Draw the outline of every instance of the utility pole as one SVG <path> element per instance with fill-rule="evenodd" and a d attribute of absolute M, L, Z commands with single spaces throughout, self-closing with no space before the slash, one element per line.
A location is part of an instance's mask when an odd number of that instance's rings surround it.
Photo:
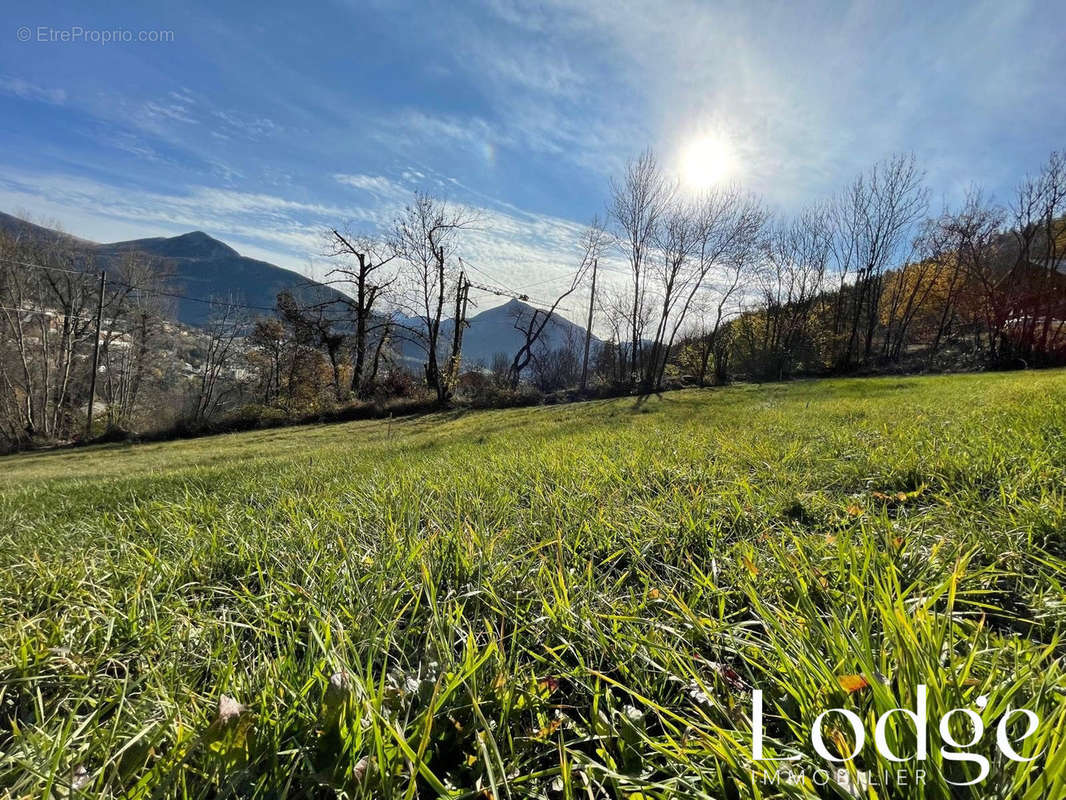
<path fill-rule="evenodd" d="M 101 323 L 105 284 L 105 273 L 101 270 L 99 278 L 98 300 L 95 321 L 95 333 L 92 362 L 92 370 L 90 378 L 90 386 L 85 437 L 87 441 L 91 438 L 97 376 L 99 361 L 99 348 L 101 332 Z"/>
<path fill-rule="evenodd" d="M 590 297 L 587 321 L 582 370 L 580 389 L 583 393 L 587 387 L 588 362 L 589 358 L 591 337 L 591 328 L 593 320 L 593 314 L 595 298 L 598 259 L 594 259 L 592 267 L 592 277 Z"/>
<path fill-rule="evenodd" d="M 456 330 L 460 332 L 456 340 L 456 352 L 461 355 L 461 348 L 463 336 L 462 328 L 467 325 L 467 312 L 469 297 L 470 283 L 469 279 L 465 277 L 465 272 L 460 272 L 459 296 L 457 300 Z"/>
<path fill-rule="evenodd" d="M 448 361 L 448 373 L 446 377 L 449 386 L 448 393 L 454 388 L 454 383 L 459 374 L 461 365 L 461 351 L 463 335 L 463 329 L 466 324 L 466 315 L 470 285 L 465 275 L 465 271 L 461 270 L 459 276 L 456 289 L 455 311 L 451 354 Z"/>

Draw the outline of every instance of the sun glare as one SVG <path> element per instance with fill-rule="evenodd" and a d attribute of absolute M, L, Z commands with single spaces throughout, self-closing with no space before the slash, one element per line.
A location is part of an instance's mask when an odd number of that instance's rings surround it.
<path fill-rule="evenodd" d="M 709 135 L 692 140 L 682 151 L 680 165 L 681 176 L 686 186 L 693 190 L 707 189 L 730 177 L 736 170 L 736 159 L 728 141 L 719 136 Z"/>

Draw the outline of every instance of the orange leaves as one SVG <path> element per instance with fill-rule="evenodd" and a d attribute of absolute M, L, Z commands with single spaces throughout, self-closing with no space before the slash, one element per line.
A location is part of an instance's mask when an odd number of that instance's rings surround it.
<path fill-rule="evenodd" d="M 926 485 L 924 484 L 909 492 L 899 491 L 886 493 L 878 491 L 872 491 L 873 498 L 892 505 L 903 504 L 920 496 L 926 490 Z"/>
<path fill-rule="evenodd" d="M 866 689 L 869 685 L 868 681 L 860 674 L 839 675 L 837 679 L 841 687 L 849 694 Z"/>
<path fill-rule="evenodd" d="M 542 740 L 549 738 L 553 735 L 563 726 L 564 720 L 560 717 L 556 717 L 540 728 L 534 733 L 535 738 Z"/>

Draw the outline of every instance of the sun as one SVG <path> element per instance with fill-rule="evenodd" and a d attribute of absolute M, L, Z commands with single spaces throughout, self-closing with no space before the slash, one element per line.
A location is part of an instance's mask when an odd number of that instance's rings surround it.
<path fill-rule="evenodd" d="M 707 189 L 723 181 L 735 173 L 737 166 L 736 157 L 728 141 L 719 135 L 705 135 L 690 141 L 681 152 L 680 167 L 681 178 L 687 187 L 695 191 Z"/>

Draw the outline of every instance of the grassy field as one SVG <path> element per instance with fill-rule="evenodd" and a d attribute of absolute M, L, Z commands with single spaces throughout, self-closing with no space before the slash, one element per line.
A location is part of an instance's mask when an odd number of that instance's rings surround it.
<path fill-rule="evenodd" d="M 814 382 L 698 391 L 571 405 L 265 431 L 170 443 L 32 454 L 0 461 L 0 796 L 606 797 L 1066 797 L 1066 372 L 1056 372 Z M 928 685 L 929 744 L 927 760 L 892 763 L 873 748 L 874 720 L 888 708 L 915 708 L 917 684 Z M 810 734 L 816 716 L 835 705 L 855 711 L 867 729 L 865 748 L 827 782 Z M 989 775 L 972 787 L 948 784 L 978 777 L 978 765 L 946 759 L 937 725 L 942 714 L 959 706 L 977 712 L 988 730 L 970 750 L 990 758 Z M 1034 710 L 1040 725 L 1016 747 L 1031 763 L 1010 761 L 995 745 L 995 726 L 1009 705 Z M 752 689 L 764 690 L 764 757 L 799 756 L 791 782 L 769 761 L 752 761 Z M 820 729 L 832 754 L 851 751 L 854 736 L 842 715 L 832 714 Z M 885 736 L 900 755 L 915 753 L 909 720 L 896 713 Z M 964 715 L 955 713 L 950 727 L 959 743 L 974 737 Z M 1015 714 L 1007 731 L 1018 742 L 1027 720 Z"/>

